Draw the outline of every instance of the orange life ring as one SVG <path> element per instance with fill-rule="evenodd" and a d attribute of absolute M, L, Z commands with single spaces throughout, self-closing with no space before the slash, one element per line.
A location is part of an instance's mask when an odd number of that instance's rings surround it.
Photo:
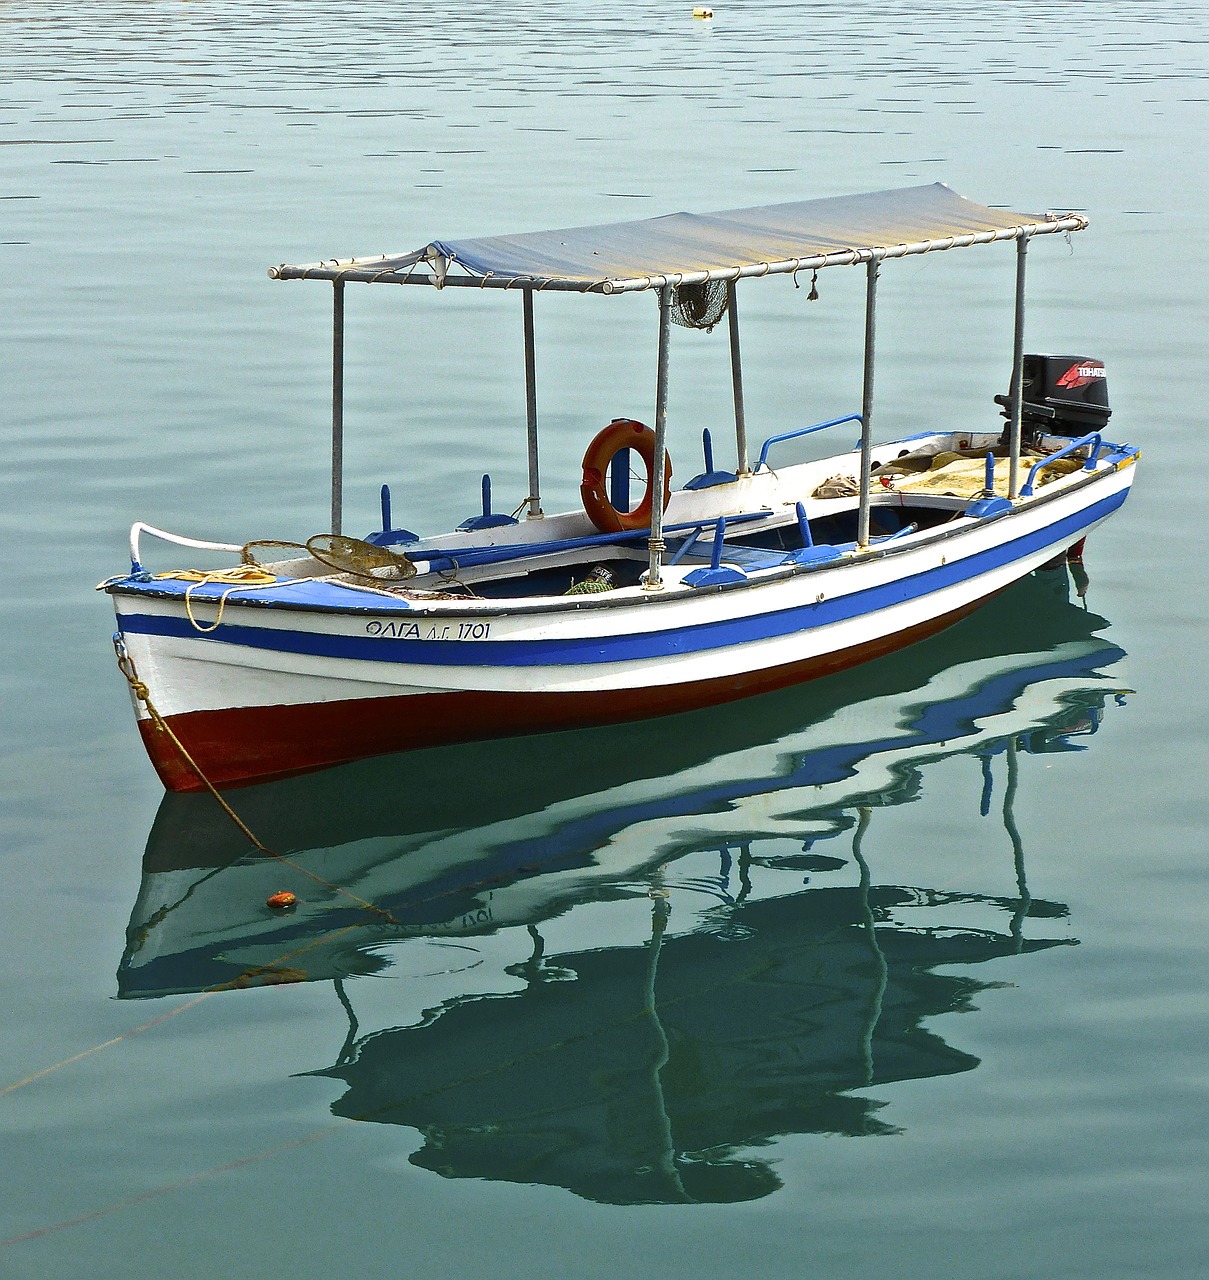
<path fill-rule="evenodd" d="M 581 495 L 585 512 L 596 528 L 602 532 L 619 532 L 648 528 L 651 522 L 654 475 L 655 435 L 651 429 L 636 421 L 618 418 L 600 431 L 590 443 L 584 455 Z M 634 449 L 646 465 L 646 490 L 640 503 L 631 512 L 618 511 L 612 504 L 606 492 L 605 479 L 610 462 L 623 449 Z M 671 494 L 672 463 L 665 451 L 662 509 L 666 510 Z"/>

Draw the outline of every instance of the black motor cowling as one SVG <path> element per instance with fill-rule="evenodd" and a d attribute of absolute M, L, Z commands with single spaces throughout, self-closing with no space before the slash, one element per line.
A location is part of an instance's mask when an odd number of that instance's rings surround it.
<path fill-rule="evenodd" d="M 1087 357 L 1030 354 L 1023 357 L 1022 398 L 1022 434 L 1025 440 L 1042 434 L 1079 437 L 1101 428 L 1107 423 L 1110 413 L 1105 365 L 1100 361 Z M 1010 419 L 1010 396 L 995 396 L 995 402 L 1003 407 L 1004 417 Z"/>

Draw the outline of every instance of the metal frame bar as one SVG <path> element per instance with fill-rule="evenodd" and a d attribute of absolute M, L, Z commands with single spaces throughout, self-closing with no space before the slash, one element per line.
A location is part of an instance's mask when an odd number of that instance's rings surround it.
<path fill-rule="evenodd" d="M 743 476 L 750 474 L 745 417 L 737 296 L 735 281 L 727 281 L 727 303 L 733 398 L 735 411 L 737 474 Z"/>
<path fill-rule="evenodd" d="M 1014 500 L 1020 496 L 1019 476 L 1022 442 L 1022 381 L 1025 313 L 1024 304 L 1026 259 L 1029 236 L 1023 233 L 1017 240 L 1015 292 L 1013 361 L 1009 397 L 1010 406 L 1009 429 L 1009 499 Z"/>
<path fill-rule="evenodd" d="M 672 287 L 666 284 L 659 294 L 659 326 L 655 418 L 655 443 L 651 482 L 651 521 L 649 545 L 649 566 L 644 585 L 648 591 L 662 590 L 661 561 L 665 545 L 663 537 L 663 500 L 666 459 L 666 428 Z"/>
<path fill-rule="evenodd" d="M 870 510 L 871 500 L 870 490 L 872 451 L 872 418 L 875 346 L 877 261 L 870 260 L 867 265 L 866 300 L 862 413 L 861 449 L 857 546 L 862 550 L 869 547 Z"/>
<path fill-rule="evenodd" d="M 144 522 L 135 522 L 131 527 L 129 539 L 130 556 L 133 573 L 142 572 L 140 560 L 140 540 L 144 532 L 164 541 L 195 549 L 239 553 L 243 550 L 241 545 L 215 542 L 190 538 L 169 532 Z"/>
<path fill-rule="evenodd" d="M 523 292 L 524 361 L 525 369 L 527 438 L 528 444 L 528 506 L 527 519 L 540 519 L 543 515 L 540 500 L 540 490 L 534 325 L 533 300 L 533 288 L 526 288 Z"/>
<path fill-rule="evenodd" d="M 333 285 L 333 350 L 332 373 L 332 443 L 331 466 L 331 533 L 338 534 L 342 533 L 342 498 L 344 379 L 344 280 L 334 280 Z"/>
<path fill-rule="evenodd" d="M 712 280 L 726 281 L 739 475 L 749 474 L 735 281 L 744 278 L 865 262 L 867 274 L 858 548 L 869 549 L 873 384 L 877 266 L 883 260 L 1009 239 L 1016 240 L 1017 256 L 1013 366 L 1010 399 L 1010 499 L 1018 499 L 1022 425 L 1022 379 L 1025 269 L 1028 241 L 1034 235 L 1080 231 L 1089 225 L 1084 217 L 1073 214 L 1040 223 L 887 247 L 852 248 L 809 257 L 729 268 L 627 279 L 581 280 L 454 277 L 424 273 L 413 275 L 414 263 L 404 275 L 390 267 L 371 267 L 362 260 L 269 268 L 273 279 L 329 279 L 333 285 L 331 531 L 342 532 L 344 381 L 344 285 L 348 281 L 488 288 L 521 288 L 523 303 L 529 486 L 527 519 L 541 518 L 537 417 L 533 298 L 534 290 L 613 293 L 659 289 L 660 316 L 655 425 L 655 464 L 652 484 L 659 484 L 659 494 L 653 494 L 648 589 L 661 589 L 662 491 L 666 451 L 667 378 L 671 293 L 675 286 Z"/>
<path fill-rule="evenodd" d="M 424 269 L 417 273 L 415 262 L 405 269 L 386 265 L 391 259 L 348 259 L 302 265 L 280 265 L 269 268 L 268 275 L 275 280 L 317 279 L 446 287 L 501 289 L 533 289 L 567 292 L 614 294 L 698 283 L 710 280 L 726 281 L 873 262 L 1038 235 L 1075 232 L 1088 228 L 1088 219 L 1074 214 L 1047 221 L 891 246 L 845 248 L 827 253 L 770 262 L 747 263 L 741 266 L 682 272 L 657 273 L 641 277 L 588 279 L 508 276 L 438 275 Z"/>

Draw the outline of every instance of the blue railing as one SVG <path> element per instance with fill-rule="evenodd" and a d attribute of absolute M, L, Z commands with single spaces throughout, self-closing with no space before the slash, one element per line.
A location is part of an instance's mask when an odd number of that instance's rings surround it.
<path fill-rule="evenodd" d="M 767 466 L 767 455 L 772 445 L 809 435 L 822 430 L 851 422 L 863 423 L 862 415 L 851 414 L 823 422 L 804 428 L 772 436 L 764 441 L 755 470 Z"/>
<path fill-rule="evenodd" d="M 1095 432 L 1073 441 L 1065 447 L 1034 464 L 1024 485 L 1021 490 L 1021 496 L 1026 497 L 1032 496 L 1035 476 L 1042 470 L 1054 462 L 1085 447 L 1089 447 L 1089 455 L 1083 470 L 1094 470 L 1103 443 L 1101 433 Z"/>

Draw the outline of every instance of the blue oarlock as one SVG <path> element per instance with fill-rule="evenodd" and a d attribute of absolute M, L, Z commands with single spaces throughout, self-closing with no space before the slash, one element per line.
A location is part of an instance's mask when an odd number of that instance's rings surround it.
<path fill-rule="evenodd" d="M 687 574 L 684 579 L 685 584 L 693 588 L 702 587 L 717 586 L 746 581 L 747 576 L 742 570 L 728 565 L 723 567 L 721 561 L 726 525 L 726 516 L 718 519 L 715 528 L 715 535 L 711 553 L 711 563 L 709 567 L 696 569 Z"/>
<path fill-rule="evenodd" d="M 482 476 L 482 511 L 480 515 L 469 518 L 457 526 L 459 532 L 470 532 L 497 527 L 516 524 L 516 519 L 511 516 L 491 513 L 491 483 L 489 473 Z"/>
<path fill-rule="evenodd" d="M 401 545 L 418 541 L 418 535 L 408 530 L 392 528 L 391 497 L 389 485 L 384 483 L 381 487 L 381 501 L 382 529 L 368 535 L 365 541 L 378 546 Z"/>

